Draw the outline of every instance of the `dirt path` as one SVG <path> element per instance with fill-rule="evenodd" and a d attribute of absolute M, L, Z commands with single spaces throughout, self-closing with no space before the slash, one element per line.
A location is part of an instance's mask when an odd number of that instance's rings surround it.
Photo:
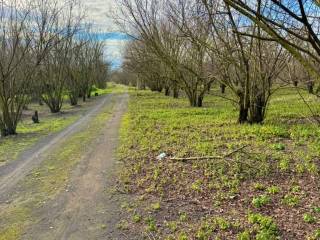
<path fill-rule="evenodd" d="M 59 143 L 73 134 L 81 130 L 101 109 L 106 103 L 110 102 L 112 97 L 111 95 L 107 95 L 99 100 L 98 104 L 89 111 L 80 119 L 61 132 L 60 133 L 51 135 L 43 139 L 30 149 L 22 154 L 17 160 L 8 164 L 4 166 L 0 167 L 0 201 L 2 201 L 8 197 L 15 185 L 37 166 L 47 157 L 47 153 L 59 146 Z"/>
<path fill-rule="evenodd" d="M 117 96 L 113 113 L 104 130 L 99 136 L 94 144 L 94 148 L 84 156 L 81 162 L 73 172 L 68 188 L 53 200 L 37 211 L 36 216 L 40 221 L 31 227 L 24 237 L 24 239 L 44 239 L 51 240 L 62 239 L 75 240 L 122 239 L 131 239 L 120 234 L 116 229 L 116 225 L 119 219 L 118 204 L 119 200 L 119 196 L 113 196 L 110 192 L 112 189 L 116 165 L 114 154 L 118 141 L 118 133 L 122 116 L 126 110 L 128 98 L 127 94 Z"/>

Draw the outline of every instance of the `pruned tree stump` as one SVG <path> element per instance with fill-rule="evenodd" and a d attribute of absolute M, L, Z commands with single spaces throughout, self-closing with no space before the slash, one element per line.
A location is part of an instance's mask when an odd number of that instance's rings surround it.
<path fill-rule="evenodd" d="M 39 120 L 38 111 L 35 111 L 35 113 L 32 117 L 32 119 L 33 123 L 38 124 L 39 122 Z"/>

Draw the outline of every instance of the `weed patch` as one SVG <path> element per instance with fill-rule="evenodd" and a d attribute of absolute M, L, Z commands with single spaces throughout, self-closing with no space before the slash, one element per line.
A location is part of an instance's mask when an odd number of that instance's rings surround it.
<path fill-rule="evenodd" d="M 134 221 L 132 215 L 126 220 L 133 222 L 127 232 L 138 232 L 147 238 L 152 236 L 158 239 L 286 239 L 304 239 L 319 228 L 317 222 L 310 224 L 304 221 L 301 212 L 314 212 L 313 206 L 320 206 L 318 183 L 319 177 L 319 159 L 320 153 L 319 140 L 320 134 L 319 127 L 304 119 L 311 115 L 293 90 L 282 90 L 273 96 L 264 125 L 240 125 L 236 122 L 237 112 L 229 101 L 213 96 L 207 97 L 203 108 L 191 108 L 186 99 L 174 99 L 166 97 L 161 94 L 144 91 L 131 92 L 129 110 L 122 122 L 119 156 L 125 166 L 119 178 L 119 187 L 137 199 L 133 213 L 139 212 L 143 219 L 149 218 L 151 213 L 153 221 Z M 245 146 L 246 147 L 225 158 L 219 159 L 206 159 L 206 156 L 222 156 Z M 171 158 L 189 158 L 198 156 L 202 160 L 175 161 Z M 158 201 L 160 208 L 149 207 Z M 248 212 L 256 212 L 248 221 Z M 320 111 L 319 104 L 313 103 L 313 107 Z M 156 158 L 164 152 L 166 158 Z"/>

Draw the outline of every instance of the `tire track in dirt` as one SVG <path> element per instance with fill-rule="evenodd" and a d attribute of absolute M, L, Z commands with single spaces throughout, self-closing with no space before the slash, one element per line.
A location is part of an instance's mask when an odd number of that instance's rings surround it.
<path fill-rule="evenodd" d="M 57 134 L 53 135 L 41 140 L 41 141 L 30 149 L 20 155 L 19 159 L 7 165 L 0 167 L 0 202 L 5 200 L 9 196 L 11 192 L 17 184 L 22 179 L 45 159 L 48 153 L 57 148 L 63 140 L 69 137 L 77 132 L 81 131 L 82 127 L 89 123 L 92 118 L 97 114 L 106 103 L 111 101 L 112 93 L 102 98 L 99 103 L 95 106 L 82 117 L 64 130 Z"/>
<path fill-rule="evenodd" d="M 38 223 L 33 225 L 27 232 L 23 239 L 45 239 L 49 240 L 53 239 L 70 240 L 87 240 L 92 239 L 96 240 L 103 239 L 128 239 L 117 230 L 116 226 L 120 218 L 119 204 L 121 196 L 113 196 L 110 192 L 113 186 L 117 167 L 114 154 L 118 144 L 119 130 L 123 114 L 127 111 L 128 94 L 117 95 L 112 116 L 101 133 L 97 133 L 98 138 L 93 144 L 92 148 L 83 158 L 72 174 L 69 182 L 68 189 L 49 202 L 41 209 L 36 214 L 36 218 L 40 219 Z"/>

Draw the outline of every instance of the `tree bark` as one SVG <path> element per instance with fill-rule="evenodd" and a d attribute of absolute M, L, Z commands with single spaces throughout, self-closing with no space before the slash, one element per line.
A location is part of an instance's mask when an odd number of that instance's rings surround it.
<path fill-rule="evenodd" d="M 247 123 L 248 122 L 249 108 L 248 100 L 247 100 L 242 92 L 238 92 L 239 100 L 239 113 L 238 122 L 241 124 Z"/>
<path fill-rule="evenodd" d="M 308 93 L 313 94 L 314 92 L 314 83 L 312 82 L 308 82 L 307 85 Z"/>
<path fill-rule="evenodd" d="M 138 80 L 137 85 L 138 90 L 145 90 L 146 88 L 144 81 Z"/>
<path fill-rule="evenodd" d="M 157 91 L 161 93 L 163 89 L 163 86 L 159 83 L 157 83 Z"/>
<path fill-rule="evenodd" d="M 213 83 L 209 83 L 207 86 L 207 92 L 210 93 L 212 84 Z"/>
<path fill-rule="evenodd" d="M 198 96 L 197 107 L 202 107 L 203 105 L 203 96 Z"/>
<path fill-rule="evenodd" d="M 7 128 L 5 129 L 1 129 L 1 136 L 4 137 L 12 135 L 16 135 L 16 129 L 11 128 Z"/>
<path fill-rule="evenodd" d="M 12 135 L 16 135 L 16 124 L 10 123 L 8 121 L 8 124 L 6 124 L 3 126 L 1 126 L 0 132 L 2 137 L 4 137 Z"/>
<path fill-rule="evenodd" d="M 171 88 L 167 87 L 165 89 L 165 96 L 170 96 L 170 89 Z"/>
<path fill-rule="evenodd" d="M 258 96 L 260 97 L 257 97 L 255 102 L 250 106 L 250 123 L 253 124 L 257 123 L 262 123 L 264 120 L 264 110 L 265 102 L 263 98 L 264 97 Z"/>
<path fill-rule="evenodd" d="M 226 86 L 225 84 L 221 84 L 220 87 L 222 95 L 223 94 L 225 94 Z"/>
<path fill-rule="evenodd" d="M 46 101 L 46 103 L 49 108 L 51 112 L 52 113 L 56 113 L 60 112 L 62 104 L 61 104 L 60 100 L 56 99 L 51 99 L 48 101 Z"/>
<path fill-rule="evenodd" d="M 243 107 L 241 104 L 239 112 L 239 120 L 238 120 L 240 124 L 243 124 L 248 122 L 248 109 Z"/>
<path fill-rule="evenodd" d="M 60 106 L 51 106 L 49 107 L 51 112 L 52 113 L 56 113 L 60 112 L 61 109 Z"/>
<path fill-rule="evenodd" d="M 197 107 L 197 96 L 193 95 L 191 95 L 190 97 L 189 95 L 189 100 L 191 108 L 192 107 Z"/>
<path fill-rule="evenodd" d="M 70 101 L 70 105 L 72 106 L 76 106 L 78 103 L 78 99 L 77 95 L 73 96 L 70 95 L 69 97 Z"/>
<path fill-rule="evenodd" d="M 179 98 L 179 89 L 176 87 L 174 87 L 173 92 L 173 98 L 175 98 L 175 99 Z"/>
<path fill-rule="evenodd" d="M 203 94 L 198 95 L 197 93 L 192 93 L 192 94 L 188 96 L 191 108 L 192 107 L 202 107 L 203 105 L 203 101 L 204 97 Z"/>

